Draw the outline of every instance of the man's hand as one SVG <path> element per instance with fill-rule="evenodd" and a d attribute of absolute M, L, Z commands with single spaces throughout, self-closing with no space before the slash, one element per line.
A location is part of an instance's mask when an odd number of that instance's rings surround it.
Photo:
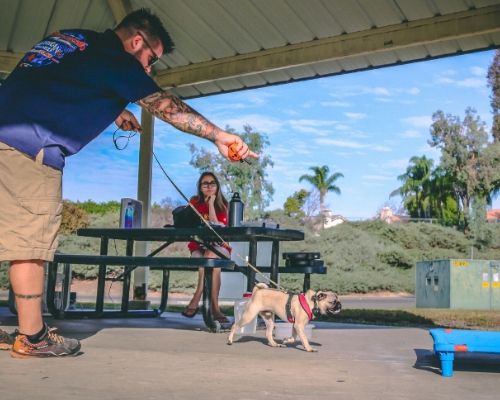
<path fill-rule="evenodd" d="M 250 150 L 247 144 L 237 135 L 231 134 L 224 131 L 219 131 L 215 139 L 215 143 L 220 153 L 226 158 L 231 161 L 233 161 L 228 155 L 228 149 L 231 144 L 236 143 L 236 147 L 238 156 L 237 158 L 240 160 L 246 159 L 247 157 L 258 158 L 258 154 L 257 154 Z"/>
<path fill-rule="evenodd" d="M 123 110 L 123 112 L 116 118 L 115 123 L 118 127 L 124 131 L 132 131 L 141 133 L 142 132 L 142 128 L 141 126 L 135 117 L 131 112 L 127 110 Z"/>

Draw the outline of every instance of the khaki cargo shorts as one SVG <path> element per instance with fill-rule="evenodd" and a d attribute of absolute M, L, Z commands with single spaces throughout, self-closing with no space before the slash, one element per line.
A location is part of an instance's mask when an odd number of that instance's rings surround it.
<path fill-rule="evenodd" d="M 43 150 L 37 155 L 35 160 L 0 141 L 0 261 L 27 260 L 39 260 L 52 261 L 58 244 L 57 235 L 61 222 L 62 210 L 62 172 L 42 164 Z"/>

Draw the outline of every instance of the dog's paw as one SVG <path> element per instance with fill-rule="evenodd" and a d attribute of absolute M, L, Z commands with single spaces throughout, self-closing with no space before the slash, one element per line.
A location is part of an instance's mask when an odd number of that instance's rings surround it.
<path fill-rule="evenodd" d="M 306 348 L 306 351 L 309 352 L 318 352 L 318 350 L 312 347 L 308 348 Z"/>
<path fill-rule="evenodd" d="M 295 343 L 295 339 L 292 337 L 287 337 L 289 338 L 285 338 L 282 340 L 282 344 L 285 345 L 291 344 Z"/>
<path fill-rule="evenodd" d="M 286 345 L 274 342 L 269 342 L 268 345 L 275 348 L 280 348 L 287 347 Z"/>

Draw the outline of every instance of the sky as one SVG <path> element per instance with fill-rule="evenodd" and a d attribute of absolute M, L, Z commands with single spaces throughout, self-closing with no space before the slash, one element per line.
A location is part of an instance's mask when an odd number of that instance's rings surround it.
<path fill-rule="evenodd" d="M 490 133 L 492 118 L 486 75 L 494 54 L 493 50 L 463 55 L 256 89 L 186 100 L 188 104 L 221 128 L 228 126 L 241 133 L 245 124 L 268 136 L 270 144 L 265 150 L 275 163 L 267 172 L 275 190 L 269 209 L 282 208 L 286 198 L 301 189 L 312 190 L 307 182 L 299 183 L 299 176 L 312 173 L 309 167 L 327 165 L 331 173 L 340 172 L 345 176 L 336 182 L 342 194 L 328 193 L 325 204 L 334 212 L 352 220 L 373 218 L 383 206 L 399 207 L 401 198 L 389 198 L 389 194 L 401 185 L 396 177 L 404 173 L 411 157 L 424 155 L 439 162 L 440 152 L 427 144 L 433 113 L 438 110 L 464 118 L 466 107 L 473 106 Z M 67 159 L 63 183 L 64 199 L 85 201 L 89 199 L 99 202 L 137 196 L 137 178 L 139 137 L 132 138 L 127 148 L 121 151 L 116 150 L 112 141 L 112 133 L 116 128 L 113 124 L 78 154 Z M 191 156 L 188 143 L 216 152 L 215 146 L 208 141 L 179 131 L 163 121 L 156 120 L 154 150 L 169 175 L 188 197 L 195 194 L 199 172 L 188 164 Z M 152 201 L 159 203 L 166 198 L 177 200 L 181 198 L 154 162 L 153 168 Z M 132 104 L 129 109 L 140 117 L 140 108 Z M 493 202 L 493 208 L 500 208 L 500 197 Z"/>

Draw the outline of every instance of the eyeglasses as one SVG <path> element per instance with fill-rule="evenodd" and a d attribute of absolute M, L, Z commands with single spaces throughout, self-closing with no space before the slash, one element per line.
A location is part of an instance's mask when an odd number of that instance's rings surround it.
<path fill-rule="evenodd" d="M 147 47 L 151 50 L 152 55 L 149 60 L 148 63 L 148 67 L 150 67 L 157 63 L 159 61 L 159 57 L 156 54 L 152 47 L 149 43 L 145 37 L 145 36 L 141 31 L 137 31 L 137 32 L 142 38 Z"/>
<path fill-rule="evenodd" d="M 201 187 L 206 188 L 212 187 L 216 187 L 217 185 L 218 184 L 214 181 L 211 181 L 207 182 L 203 182 L 201 183 Z"/>

